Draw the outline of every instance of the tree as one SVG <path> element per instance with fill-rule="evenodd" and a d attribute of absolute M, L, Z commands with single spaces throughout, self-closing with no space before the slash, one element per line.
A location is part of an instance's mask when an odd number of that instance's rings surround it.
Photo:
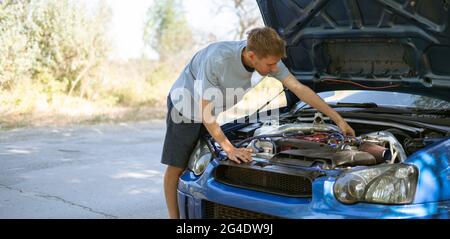
<path fill-rule="evenodd" d="M 181 5 L 179 0 L 162 0 L 160 1 L 155 1 L 153 5 L 149 9 L 147 13 L 147 17 L 144 30 L 144 38 L 145 44 L 155 50 L 159 54 L 160 60 L 164 62 L 171 58 L 182 56 L 185 51 L 190 49 L 193 45 L 193 41 L 192 32 L 180 7 Z"/>
<path fill-rule="evenodd" d="M 37 80 L 50 81 L 54 79 L 64 84 L 64 91 L 70 95 L 73 91 L 81 86 L 81 82 L 88 73 L 105 61 L 109 50 L 109 40 L 106 33 L 107 25 L 110 20 L 111 13 L 109 8 L 102 0 L 97 10 L 93 13 L 89 14 L 85 7 L 75 1 L 67 0 L 48 0 L 44 1 L 36 1 L 33 6 L 32 18 L 33 22 L 30 37 L 34 41 L 38 43 L 40 51 L 36 59 L 37 63 L 33 73 Z"/>
<path fill-rule="evenodd" d="M 221 1 L 216 0 L 216 4 L 219 5 L 218 11 L 223 11 L 224 9 L 232 12 L 235 16 L 238 24 L 236 28 L 233 32 L 234 32 L 234 39 L 244 39 L 247 32 L 250 29 L 258 26 L 262 26 L 262 19 L 260 14 L 255 0 L 225 0 L 227 1 L 219 0 Z"/>
<path fill-rule="evenodd" d="M 30 77 L 32 68 L 35 63 L 35 58 L 38 48 L 37 44 L 28 40 L 29 38 L 29 34 L 28 30 L 31 22 L 27 18 L 28 13 L 30 10 L 30 1 L 22 1 L 6 0 L 4 1 L 0 1 L 0 79 L 0 89 L 11 88 L 15 81 L 28 80 Z"/>
<path fill-rule="evenodd" d="M 51 95 L 55 90 L 71 94 L 75 90 L 80 88 L 83 79 L 98 66 L 105 61 L 109 50 L 109 42 L 106 31 L 110 18 L 110 11 L 103 0 L 96 11 L 90 12 L 77 1 L 69 0 L 6 0 L 0 2 L 0 83 L 3 88 L 10 88 L 23 79 L 43 85 Z"/>

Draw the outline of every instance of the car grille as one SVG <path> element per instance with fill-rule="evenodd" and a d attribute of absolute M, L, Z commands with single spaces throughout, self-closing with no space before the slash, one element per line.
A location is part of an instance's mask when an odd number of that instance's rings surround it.
<path fill-rule="evenodd" d="M 312 197 L 312 179 L 304 175 L 295 175 L 261 170 L 257 170 L 250 168 L 246 168 L 223 165 L 219 165 L 216 169 L 214 177 L 219 182 L 229 185 L 242 188 L 285 196 L 294 197 Z"/>
<path fill-rule="evenodd" d="M 204 201 L 205 217 L 207 219 L 282 219 L 279 217 L 264 214 L 241 209 L 227 206 L 215 203 L 208 201 Z"/>

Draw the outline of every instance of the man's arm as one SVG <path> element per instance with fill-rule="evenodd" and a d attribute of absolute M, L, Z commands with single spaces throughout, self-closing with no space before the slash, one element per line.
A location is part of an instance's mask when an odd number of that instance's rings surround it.
<path fill-rule="evenodd" d="M 213 117 L 211 113 L 213 108 L 213 103 L 210 101 L 202 100 L 201 106 L 202 110 L 201 109 L 202 115 L 202 122 L 210 134 L 214 139 L 222 148 L 226 152 L 229 159 L 239 164 L 241 159 L 244 162 L 249 162 L 252 160 L 251 155 L 252 150 L 244 148 L 235 148 L 234 146 L 228 139 L 223 132 L 219 125 L 216 121 L 215 117 Z"/>
<path fill-rule="evenodd" d="M 334 121 L 345 135 L 350 135 L 355 136 L 355 132 L 337 112 L 332 108 L 321 98 L 313 91 L 308 87 L 302 84 L 290 73 L 289 76 L 282 80 L 283 85 L 287 87 L 291 91 L 300 99 L 304 102 L 308 104 L 324 114 L 330 117 L 330 119 Z"/>

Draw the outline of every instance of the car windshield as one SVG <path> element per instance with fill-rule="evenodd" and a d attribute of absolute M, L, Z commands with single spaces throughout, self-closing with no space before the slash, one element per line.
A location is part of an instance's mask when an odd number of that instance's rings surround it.
<path fill-rule="evenodd" d="M 450 102 L 439 99 L 423 96 L 404 93 L 393 92 L 375 91 L 341 91 L 323 92 L 318 94 L 328 103 L 374 103 L 380 106 L 408 107 L 424 109 L 450 109 Z"/>

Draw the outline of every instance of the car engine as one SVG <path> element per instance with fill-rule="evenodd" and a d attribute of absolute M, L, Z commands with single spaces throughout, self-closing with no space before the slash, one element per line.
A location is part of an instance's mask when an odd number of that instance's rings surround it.
<path fill-rule="evenodd" d="M 277 164 L 281 164 L 294 165 L 308 167 L 319 167 L 322 169 L 331 169 L 347 167 L 376 165 L 383 163 L 395 163 L 402 162 L 408 157 L 402 145 L 393 133 L 384 130 L 372 132 L 354 137 L 342 135 L 336 125 L 325 123 L 322 113 L 316 113 L 312 123 L 297 122 L 281 124 L 277 121 L 268 121 L 257 127 L 253 127 L 253 135 L 242 140 L 236 143 L 236 147 L 242 147 L 251 148 L 254 153 L 254 158 L 259 158 L 267 160 Z"/>

